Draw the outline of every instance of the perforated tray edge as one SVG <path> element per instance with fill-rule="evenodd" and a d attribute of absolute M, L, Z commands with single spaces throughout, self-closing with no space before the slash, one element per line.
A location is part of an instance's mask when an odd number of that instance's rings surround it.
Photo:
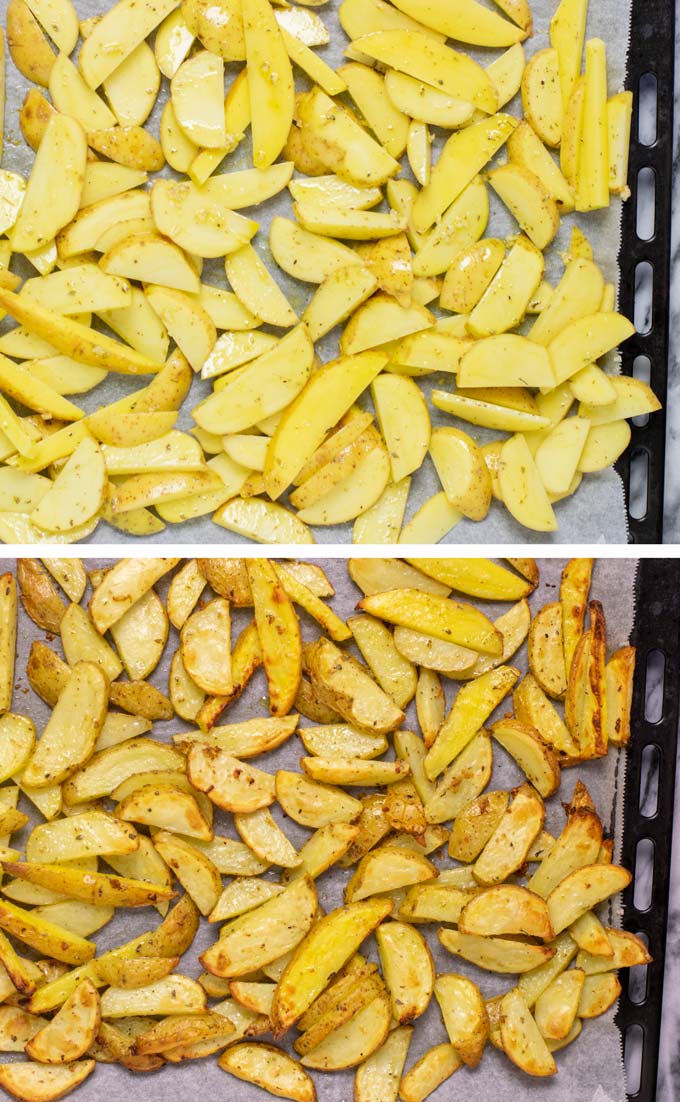
<path fill-rule="evenodd" d="M 651 366 L 650 383 L 663 408 L 649 417 L 644 425 L 632 425 L 631 444 L 616 466 L 625 484 L 630 543 L 662 543 L 663 534 L 667 383 L 668 379 L 670 322 L 669 315 L 671 244 L 671 200 L 672 194 L 675 0 L 633 0 L 633 6 L 626 85 L 634 94 L 629 167 L 630 198 L 623 204 L 620 258 L 619 310 L 630 318 L 634 317 L 636 266 L 644 260 L 652 265 L 653 278 L 651 327 L 647 333 L 634 335 L 621 349 L 623 374 L 633 375 L 635 358 L 640 355 L 648 356 Z M 657 82 L 657 110 L 656 141 L 651 145 L 642 145 L 638 139 L 639 88 L 641 76 L 653 73 Z M 645 241 L 637 236 L 638 173 L 645 167 L 653 169 L 655 176 L 655 219 L 653 236 Z M 630 513 L 630 466 L 641 453 L 647 460 L 647 508 L 644 516 L 635 519 Z"/>
<path fill-rule="evenodd" d="M 669 909 L 673 812 L 680 712 L 680 560 L 642 559 L 639 565 L 635 625 L 632 641 L 637 648 L 632 715 L 632 735 L 629 747 L 625 785 L 623 838 L 621 860 L 624 866 L 634 870 L 638 843 L 642 839 L 650 839 L 654 846 L 652 894 L 649 906 L 644 912 L 637 909 L 634 899 L 635 878 L 623 895 L 623 927 L 633 933 L 645 935 L 653 961 L 647 968 L 646 987 L 643 1002 L 633 1002 L 630 990 L 630 972 L 624 969 L 619 974 L 622 988 L 616 1020 L 625 1042 L 626 1032 L 633 1026 L 640 1026 L 643 1037 L 640 1089 L 628 1095 L 631 1102 L 656 1102 L 660 1038 L 663 1007 L 664 965 Z M 659 650 L 665 659 L 662 714 L 657 723 L 645 719 L 648 655 Z M 640 813 L 640 801 L 643 754 L 647 746 L 656 746 L 658 755 L 658 799 L 655 814 L 647 818 Z"/>

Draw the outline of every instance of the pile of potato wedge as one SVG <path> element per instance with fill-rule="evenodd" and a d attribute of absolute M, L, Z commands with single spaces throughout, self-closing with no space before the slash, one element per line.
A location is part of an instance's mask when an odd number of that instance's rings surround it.
<path fill-rule="evenodd" d="M 614 373 L 607 358 L 635 329 L 616 309 L 616 287 L 606 281 L 580 224 L 575 224 L 556 286 L 544 276 L 561 220 L 625 200 L 632 93 L 608 88 L 605 42 L 587 36 L 588 0 L 559 0 L 550 26 L 549 46 L 524 52 L 534 30 L 527 0 L 498 0 L 499 12 L 471 0 L 344 0 L 324 19 L 313 0 L 122 0 L 80 23 L 71 0 L 9 0 L 6 23 L 8 58 L 33 85 L 22 105 L 8 104 L 35 156 L 28 178 L 13 169 L 9 142 L 0 176 L 0 310 L 17 323 L 0 334 L 0 540 L 19 543 L 86 540 L 101 520 L 129 534 L 150 538 L 168 525 L 206 516 L 228 531 L 265 543 L 313 543 L 314 529 L 352 524 L 355 543 L 435 543 L 462 521 L 482 522 L 496 499 L 526 529 L 556 531 L 555 503 L 577 491 L 583 477 L 611 466 L 631 441 L 628 420 L 661 408 L 649 385 Z M 152 380 L 113 401 L 97 402 L 97 388 L 110 373 Z M 490 196 L 511 217 L 512 232 L 490 212 Z M 322 56 L 323 46 L 344 54 L 335 69 Z M 505 110 L 519 96 L 517 115 Z M 484 65 L 472 55 L 486 47 Z"/>
<path fill-rule="evenodd" d="M 126 558 L 88 574 L 79 558 L 20 560 L 16 573 L 3 575 L 0 599 L 0 1052 L 21 1054 L 0 1065 L 0 1088 L 21 1102 L 48 1102 L 74 1090 L 101 1061 L 139 1072 L 214 1055 L 223 1071 L 296 1102 L 315 1102 L 313 1072 L 355 1068 L 355 1102 L 421 1102 L 459 1068 L 477 1066 L 489 1041 L 529 1076 L 555 1075 L 557 1051 L 577 1039 L 584 1022 L 609 1010 L 620 993 L 616 970 L 650 962 L 646 948 L 636 936 L 607 924 L 601 905 L 628 885 L 632 875 L 611 861 L 614 848 L 586 786 L 588 762 L 629 741 L 634 648 L 608 653 L 603 609 L 590 595 L 593 560 L 567 562 L 556 603 L 530 608 L 539 573 L 532 559 L 350 559 L 347 568 L 362 598 L 346 621 L 332 608 L 333 586 L 317 562 L 263 559 Z M 19 603 L 48 640 L 33 640 L 24 675 L 50 712 L 39 738 L 14 689 L 17 633 L 28 634 Z M 157 908 L 162 920 L 103 952 L 92 938 L 122 908 Z M 409 1041 L 434 995 L 448 1039 L 409 1062 Z M 544 828 L 547 800 L 561 796 L 561 771 L 577 764 L 583 772 L 569 789 L 564 827 L 553 836 Z M 261 669 L 269 699 L 231 723 L 227 712 Z M 488 789 L 498 745 L 516 764 L 519 784 L 508 790 Z M 182 968 L 203 918 L 215 927 L 195 979 Z M 299 768 L 268 770 L 264 754 L 300 739 Z M 344 903 L 328 905 L 323 874 L 345 869 Z M 436 975 L 428 938 L 435 936 L 452 957 L 450 970 Z M 284 830 L 286 818 L 310 832 L 298 848 Z M 524 675 L 509 663 L 526 639 L 529 671 Z M 148 679 L 168 659 L 167 694 Z M 489 600 L 509 605 L 494 622 L 483 610 Z M 484 995 L 486 972 L 504 987 Z M 173 720 L 171 739 L 153 725 Z M 418 721 L 403 727 L 411 701 Z"/>

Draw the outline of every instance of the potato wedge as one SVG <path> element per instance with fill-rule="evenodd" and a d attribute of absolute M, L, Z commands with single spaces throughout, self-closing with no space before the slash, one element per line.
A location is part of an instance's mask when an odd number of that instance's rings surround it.
<path fill-rule="evenodd" d="M 491 777 L 492 763 L 492 751 L 490 739 L 485 731 L 481 730 L 470 739 L 464 748 L 444 771 L 434 789 L 425 801 L 425 815 L 429 823 L 441 823 L 457 816 L 471 799 L 475 799 L 486 787 Z M 426 773 L 426 758 L 423 764 Z"/>
<path fill-rule="evenodd" d="M 208 972 L 216 976 L 235 977 L 252 972 L 254 967 L 268 964 L 290 951 L 302 940 L 312 924 L 316 913 L 317 899 L 314 883 L 309 877 L 303 877 L 287 886 L 284 891 L 223 927 L 218 941 L 201 955 L 201 963 Z M 253 953 L 254 944 L 258 946 L 257 953 Z"/>
<path fill-rule="evenodd" d="M 41 953 L 68 964 L 79 965 L 91 960 L 97 950 L 93 943 L 19 907 L 3 899 L 0 903 L 0 927 L 15 938 Z M 58 874 L 62 870 L 57 866 Z"/>
<path fill-rule="evenodd" d="M 523 864 L 530 847 L 543 825 L 546 810 L 540 797 L 530 785 L 525 784 L 515 791 L 514 799 L 508 807 L 498 825 L 474 866 L 474 876 L 481 884 L 488 885 L 500 883 Z"/>
<path fill-rule="evenodd" d="M 452 1044 L 442 1043 L 428 1050 L 409 1070 L 402 1078 L 399 1088 L 399 1095 L 403 1102 L 422 1102 L 464 1064 Z"/>
<path fill-rule="evenodd" d="M 391 1032 L 383 1045 L 358 1067 L 355 1076 L 355 1102 L 396 1102 L 398 1096 L 400 1081 L 412 1033 L 411 1027 L 401 1025 Z"/>
<path fill-rule="evenodd" d="M 616 1001 L 621 993 L 621 985 L 615 973 L 608 972 L 600 975 L 587 975 L 584 980 L 578 1005 L 578 1018 L 586 1019 L 596 1017 L 606 1012 Z"/>
<path fill-rule="evenodd" d="M 549 960 L 556 954 L 552 947 L 527 943 L 518 942 L 511 939 L 479 937 L 478 935 L 467 935 L 455 930 L 443 928 L 438 931 L 439 939 L 446 949 L 489 971 L 503 973 L 521 973 L 528 972 Z"/>
<path fill-rule="evenodd" d="M 107 796 L 128 777 L 158 769 L 184 769 L 184 755 L 177 750 L 162 743 L 154 742 L 152 738 L 131 738 L 124 742 L 101 751 L 92 758 L 67 781 L 64 787 L 65 802 L 70 806 Z"/>
<path fill-rule="evenodd" d="M 71 221 L 78 209 L 84 180 L 86 153 L 85 136 L 79 122 L 65 115 L 53 114 L 49 119 L 37 154 L 21 208 L 12 231 L 12 243 L 15 250 L 25 252 L 36 250 L 53 240 L 58 232 Z M 52 194 L 53 201 L 49 204 L 50 185 L 58 187 Z"/>
<path fill-rule="evenodd" d="M 349 904 L 334 911 L 320 920 L 298 947 L 279 980 L 273 1002 L 271 1019 L 275 1033 L 282 1033 L 302 1015 L 326 987 L 332 975 L 345 965 L 361 943 L 391 910 L 391 902 L 383 900 L 371 900 Z"/>
<path fill-rule="evenodd" d="M 65 779 L 77 770 L 89 757 L 103 725 L 107 710 L 108 688 L 106 677 L 96 665 L 84 662 L 77 664 L 57 702 L 43 734 L 24 771 L 23 780 L 28 786 L 45 787 Z"/>
<path fill-rule="evenodd" d="M 212 841 L 213 832 L 210 824 L 199 806 L 196 798 L 182 788 L 169 784 L 156 784 L 150 783 L 137 788 L 119 802 L 116 808 L 116 815 L 123 820 L 135 822 L 183 834 L 206 841 Z"/>
<path fill-rule="evenodd" d="M 88 856 L 134 853 L 139 847 L 139 839 L 133 827 L 123 825 L 107 812 L 97 810 L 73 815 L 55 822 L 40 824 L 34 827 L 26 844 L 26 859 L 32 863 L 73 861 Z"/>
<path fill-rule="evenodd" d="M 284 716 L 291 708 L 297 695 L 302 669 L 302 647 L 299 623 L 291 600 L 272 563 L 264 559 L 248 559 L 246 565 L 254 606 L 254 613 L 269 690 L 270 710 L 273 716 Z"/>
<path fill-rule="evenodd" d="M 95 1059 L 85 1059 L 62 1066 L 40 1064 L 31 1062 L 17 1063 L 0 1067 L 0 1086 L 12 1096 L 25 1102 L 52 1102 L 75 1089 L 91 1074 L 95 1067 Z"/>
<path fill-rule="evenodd" d="M 230 615 L 229 604 L 224 598 L 216 597 L 204 607 L 192 613 L 181 629 L 180 642 L 183 662 L 190 677 L 205 693 L 228 694 L 232 688 L 231 654 L 230 647 Z"/>
<path fill-rule="evenodd" d="M 189 842 L 160 830 L 153 840 L 155 848 L 193 900 L 202 915 L 210 914 L 216 905 L 220 894 L 222 885 L 220 873 L 208 856 L 195 849 Z"/>
<path fill-rule="evenodd" d="M 108 987 L 101 997 L 101 1007 L 102 1017 L 106 1019 L 115 1019 L 147 1014 L 160 1015 L 177 1015 L 202 1013 L 206 1008 L 206 996 L 199 984 L 183 975 L 173 975 L 135 989 Z"/>
<path fill-rule="evenodd" d="M 360 861 L 355 872 L 345 888 L 345 898 L 348 903 L 362 900 L 369 897 L 428 880 L 436 875 L 436 868 L 422 853 L 422 849 L 417 846 L 413 851 L 401 846 L 393 846 L 388 843 L 369 852 Z"/>
<path fill-rule="evenodd" d="M 272 776 L 242 762 L 225 751 L 213 746 L 196 745 L 190 749 L 187 759 L 187 773 L 192 785 L 200 791 L 205 792 L 216 805 L 232 812 L 250 812 L 271 804 L 275 798 L 275 784 Z"/>
<path fill-rule="evenodd" d="M 413 926 L 400 922 L 383 923 L 375 930 L 383 973 L 392 1004 L 393 1016 L 400 1025 L 407 1025 L 424 1012 L 429 1004 L 435 984 L 433 960 L 425 939 Z"/>
<path fill-rule="evenodd" d="M 633 647 L 622 647 L 612 655 L 606 667 L 606 700 L 607 738 L 615 745 L 627 745 L 631 732 L 630 722 L 636 654 Z"/>
<path fill-rule="evenodd" d="M 27 718 L 7 712 L 0 720 L 0 781 L 5 782 L 23 769 L 34 748 L 36 735 L 33 723 Z"/>
<path fill-rule="evenodd" d="M 434 990 L 450 1040 L 461 1059 L 470 1067 L 476 1067 L 481 1057 L 489 1032 L 489 1021 L 484 1001 L 478 988 L 469 978 L 459 975 L 450 973 L 438 976 L 434 986 Z"/>
<path fill-rule="evenodd" d="M 535 728 L 513 719 L 503 719 L 492 726 L 491 733 L 494 737 L 515 760 L 529 781 L 536 789 L 542 797 L 546 798 L 558 789 L 561 777 L 559 762 L 550 748 L 544 744 Z"/>
<path fill-rule="evenodd" d="M 485 889 L 477 894 L 464 908 L 458 920 L 458 928 L 462 933 L 486 936 L 519 935 L 539 938 L 548 941 L 554 937 L 546 903 L 541 897 L 513 884 L 505 884 Z"/>
<path fill-rule="evenodd" d="M 615 865 L 586 865 L 571 872 L 550 894 L 547 899 L 551 922 L 556 933 L 560 932 L 587 911 L 610 896 L 623 890 L 631 882 L 631 874 L 627 870 Z"/>
<path fill-rule="evenodd" d="M 383 1043 L 389 1028 L 389 1000 L 385 992 L 380 992 L 348 1022 L 335 1029 L 319 1044 L 303 1057 L 302 1063 L 306 1066 L 323 1070 L 332 1070 L 355 1066 L 371 1054 Z"/>
<path fill-rule="evenodd" d="M 161 902 L 172 897 L 174 893 L 169 889 L 130 879 L 111 876 L 103 873 L 94 873 L 84 869 L 54 864 L 37 864 L 5 861 L 4 866 L 7 872 L 28 882 L 58 891 L 65 895 L 101 906 L 121 906 L 138 907 Z"/>
<path fill-rule="evenodd" d="M 267 1044 L 248 1042 L 243 1042 L 232 1046 L 220 1057 L 218 1064 L 222 1069 L 242 1080 L 253 1083 L 272 1094 L 302 1102 L 316 1102 L 316 1092 L 313 1081 L 298 1062 L 279 1048 Z"/>
<path fill-rule="evenodd" d="M 30 1059 L 49 1064 L 65 1064 L 78 1059 L 87 1052 L 95 1038 L 99 1026 L 100 1016 L 99 994 L 93 984 L 87 978 L 76 989 L 59 1010 L 55 1018 L 34 1035 L 28 1043 L 25 1050 Z"/>
<path fill-rule="evenodd" d="M 306 655 L 313 688 L 320 698 L 339 711 L 346 720 L 359 728 L 374 734 L 385 734 L 399 726 L 403 719 L 403 713 L 373 680 L 359 663 L 327 640 L 321 639 L 311 646 Z"/>
<path fill-rule="evenodd" d="M 379 424 L 389 450 L 393 481 L 397 482 L 420 468 L 426 454 L 430 439 L 430 419 L 422 394 L 415 383 L 405 376 L 383 374 L 374 380 L 371 390 Z M 405 420 L 409 425 L 409 432 L 405 436 L 403 431 Z"/>
<path fill-rule="evenodd" d="M 435 779 L 466 745 L 482 726 L 492 712 L 513 687 L 520 673 L 512 667 L 502 666 L 497 670 L 489 671 L 470 684 L 461 688 L 448 715 L 427 755 L 425 762 L 426 773 L 431 780 Z"/>
<path fill-rule="evenodd" d="M 456 817 L 449 838 L 448 852 L 450 856 L 460 861 L 474 861 L 481 851 L 498 824 L 507 806 L 509 797 L 506 791 L 494 791 L 485 793 L 469 802 Z"/>
<path fill-rule="evenodd" d="M 502 998 L 500 1014 L 500 1026 L 502 1047 L 509 1059 L 528 1074 L 541 1077 L 550 1076 L 557 1073 L 556 1064 L 521 993 L 515 988 Z"/>
<path fill-rule="evenodd" d="M 250 360 L 240 372 L 228 375 L 225 384 L 196 407 L 194 414 L 197 424 L 206 431 L 222 435 L 241 432 L 252 427 L 263 419 L 279 412 L 293 402 L 303 390 L 311 372 L 313 357 L 313 348 L 306 326 L 296 327 L 275 345 Z M 270 387 L 265 394 L 257 391 L 266 384 Z M 291 372 L 291 362 L 295 363 L 295 370 Z M 249 343 L 255 334 L 248 334 Z"/>

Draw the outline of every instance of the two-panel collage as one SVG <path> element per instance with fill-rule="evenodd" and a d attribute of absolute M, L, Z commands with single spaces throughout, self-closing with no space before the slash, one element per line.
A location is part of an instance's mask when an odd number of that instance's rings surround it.
<path fill-rule="evenodd" d="M 0 0 L 0 1102 L 184 1102 L 202 1097 L 228 1102 L 680 1102 L 680 473 L 680 365 L 672 222 L 676 0 Z"/>

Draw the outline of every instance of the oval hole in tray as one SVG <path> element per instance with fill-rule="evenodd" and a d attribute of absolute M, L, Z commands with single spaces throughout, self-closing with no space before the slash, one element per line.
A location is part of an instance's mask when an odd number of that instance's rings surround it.
<path fill-rule="evenodd" d="M 646 818 L 651 818 L 656 814 L 658 807 L 659 777 L 661 757 L 659 747 L 654 744 L 650 744 L 644 747 L 641 757 L 641 772 L 639 796 L 639 810 L 641 815 Z"/>
<path fill-rule="evenodd" d="M 646 912 L 651 905 L 654 881 L 654 863 L 655 847 L 652 839 L 642 838 L 637 841 L 635 859 L 633 900 L 635 908 L 640 912 Z"/>
<path fill-rule="evenodd" d="M 648 652 L 646 665 L 645 680 L 645 719 L 650 723 L 657 723 L 661 720 L 663 713 L 665 670 L 665 654 L 660 650 L 655 648 Z"/>
<path fill-rule="evenodd" d="M 633 1097 L 639 1093 L 641 1082 L 644 1033 L 641 1026 L 637 1024 L 632 1024 L 626 1030 L 624 1038 L 624 1060 L 626 1071 L 626 1076 L 629 1096 Z"/>
<path fill-rule="evenodd" d="M 636 230 L 638 238 L 647 242 L 653 238 L 655 230 L 655 198 L 656 174 L 653 168 L 646 166 L 638 171 L 636 193 Z"/>
<path fill-rule="evenodd" d="M 657 136 L 657 79 L 655 73 L 647 72 L 640 77 L 638 93 L 638 142 L 644 146 L 650 146 L 655 143 Z"/>
<path fill-rule="evenodd" d="M 631 454 L 630 459 L 629 486 L 629 509 L 632 519 L 641 520 L 647 515 L 648 501 L 648 485 L 649 457 L 646 449 L 637 447 Z"/>

